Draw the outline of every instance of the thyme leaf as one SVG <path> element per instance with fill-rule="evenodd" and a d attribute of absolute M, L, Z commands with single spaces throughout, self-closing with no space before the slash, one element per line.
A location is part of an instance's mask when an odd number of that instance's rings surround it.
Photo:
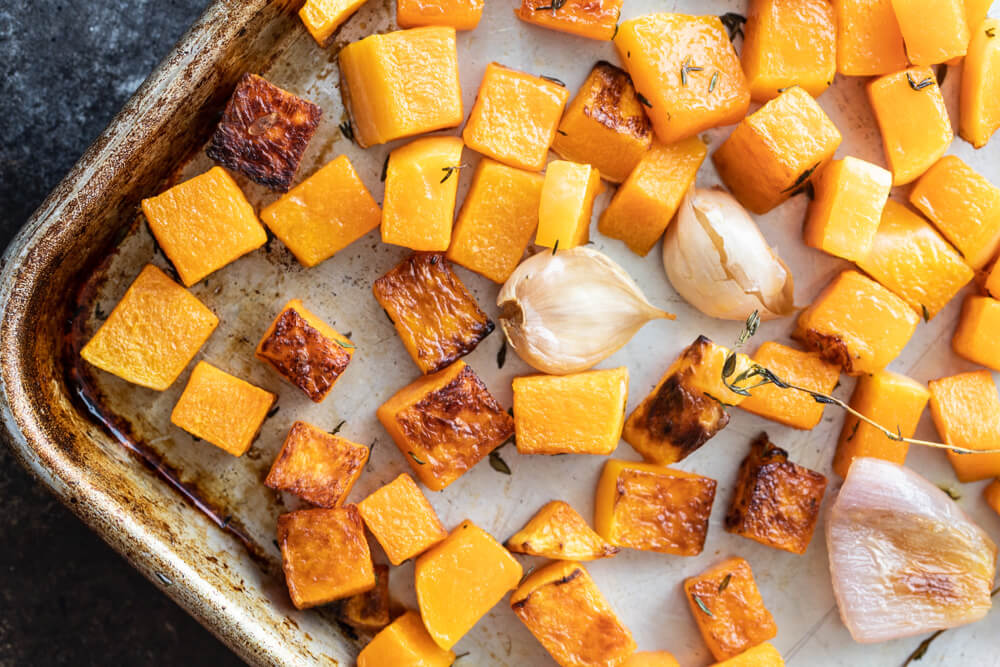
<path fill-rule="evenodd" d="M 331 435 L 337 435 L 340 431 L 346 422 L 345 420 L 341 420 L 330 432 Z"/>
<path fill-rule="evenodd" d="M 718 588 L 719 593 L 723 592 L 728 586 L 730 582 L 732 577 L 732 573 L 727 573 L 726 575 L 720 584 Z"/>
<path fill-rule="evenodd" d="M 785 193 L 792 192 L 796 194 L 796 191 L 806 183 L 818 167 L 820 163 L 816 163 L 811 167 L 807 169 L 801 174 L 797 178 L 793 184 L 780 192 Z"/>
<path fill-rule="evenodd" d="M 559 243 L 559 239 L 556 239 L 552 250 L 553 257 L 556 253 L 558 249 Z"/>
<path fill-rule="evenodd" d="M 711 611 L 697 594 L 692 594 L 692 598 L 701 611 L 710 617 L 714 617 L 714 615 Z"/>
<path fill-rule="evenodd" d="M 500 348 L 497 353 L 496 360 L 498 369 L 502 369 L 504 365 L 506 360 L 507 350 L 507 340 L 505 335 L 502 339 L 502 343 Z"/>
<path fill-rule="evenodd" d="M 568 134 L 564 131 L 560 129 L 556 129 L 557 133 L 563 136 L 568 136 Z"/>
<path fill-rule="evenodd" d="M 996 31 L 995 27 L 991 27 L 987 29 L 986 28 L 985 33 L 987 37 L 992 38 L 996 36 Z"/>
<path fill-rule="evenodd" d="M 387 177 L 387 172 L 391 153 L 387 153 L 383 164 L 381 173 L 380 178 L 381 182 L 385 182 Z"/>
<path fill-rule="evenodd" d="M 354 131 L 352 126 L 349 120 L 345 120 L 338 125 L 338 127 L 342 135 L 347 139 L 352 142 L 356 142 Z"/>
<path fill-rule="evenodd" d="M 727 378 L 732 375 L 735 371 L 737 358 L 735 352 L 731 352 L 727 357 L 724 363 L 723 370 L 722 369 L 723 378 Z"/>
<path fill-rule="evenodd" d="M 734 12 L 728 12 L 718 17 L 728 32 L 730 41 L 735 41 L 736 36 L 744 37 L 743 26 L 747 20 L 745 16 Z"/>
<path fill-rule="evenodd" d="M 692 64 L 692 56 L 688 55 L 685 59 L 681 67 L 681 82 L 682 86 L 686 86 L 688 81 L 688 72 L 696 72 L 703 71 L 704 68 Z"/>
<path fill-rule="evenodd" d="M 413 451 L 411 449 L 407 452 L 413 461 L 419 465 L 425 465 L 426 462 L 417 457 Z"/>
<path fill-rule="evenodd" d="M 851 432 L 845 440 L 845 442 L 850 442 L 855 436 L 857 432 L 861 422 L 860 420 L 857 420 L 852 428 Z"/>
<path fill-rule="evenodd" d="M 930 318 L 929 312 L 927 308 L 924 304 L 921 304 L 922 314 L 924 321 L 927 322 L 931 319 Z"/>
<path fill-rule="evenodd" d="M 745 322 L 745 326 L 743 330 L 737 338 L 736 346 L 741 346 L 747 342 L 751 337 L 755 335 L 761 322 L 759 312 L 758 310 L 754 310 L 747 318 Z"/>
<path fill-rule="evenodd" d="M 354 344 L 347 341 L 342 341 L 338 339 L 335 339 L 336 344 L 341 347 L 345 349 L 355 349 L 356 347 Z"/>
<path fill-rule="evenodd" d="M 653 106 L 651 102 L 643 95 L 636 90 L 636 97 L 640 103 L 648 108 L 652 108 Z"/>
<path fill-rule="evenodd" d="M 512 474 L 511 470 L 507 463 L 502 459 L 497 450 L 493 450 L 489 456 L 489 465 L 496 471 L 509 476 Z"/>
<path fill-rule="evenodd" d="M 567 0 L 554 0 L 548 5 L 535 7 L 532 11 L 543 11 L 550 10 L 555 11 L 562 8 L 566 1 Z"/>
<path fill-rule="evenodd" d="M 717 86 L 720 74 L 719 70 L 715 70 L 711 77 L 708 89 L 708 93 L 711 94 Z"/>
<path fill-rule="evenodd" d="M 961 499 L 961 494 L 950 485 L 944 484 L 938 484 L 938 488 L 939 488 L 954 501 L 957 501 Z"/>
<path fill-rule="evenodd" d="M 543 79 L 551 82 L 562 87 L 566 87 L 566 84 L 561 80 L 555 77 L 543 74 L 540 74 L 539 77 Z"/>
<path fill-rule="evenodd" d="M 443 185 L 451 176 L 467 166 L 469 165 L 463 164 L 454 165 L 442 167 L 442 171 L 446 172 L 444 176 L 440 181 Z"/>
<path fill-rule="evenodd" d="M 909 85 L 914 91 L 919 91 L 931 85 L 936 81 L 931 77 L 926 78 L 918 82 L 914 78 L 909 70 L 906 74 L 906 78 Z"/>

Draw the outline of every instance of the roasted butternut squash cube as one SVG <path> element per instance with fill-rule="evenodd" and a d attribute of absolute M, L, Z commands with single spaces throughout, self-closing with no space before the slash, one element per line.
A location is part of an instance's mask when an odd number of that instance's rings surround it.
<path fill-rule="evenodd" d="M 973 280 L 974 273 L 955 249 L 940 236 L 928 222 L 902 204 L 890 199 L 885 206 L 877 233 L 867 254 L 856 261 L 860 268 L 903 299 L 927 320 L 932 318 L 967 284 Z"/>
<path fill-rule="evenodd" d="M 989 11 L 995 0 L 963 0 L 966 20 L 970 34 L 986 19 Z"/>
<path fill-rule="evenodd" d="M 694 16 L 672 13 L 655 13 L 622 22 L 613 40 L 617 51 L 631 77 L 659 140 L 669 144 L 694 136 L 707 129 L 736 123 L 746 115 L 750 101 L 750 92 L 736 52 L 721 21 L 715 16 Z"/>
<path fill-rule="evenodd" d="M 973 450 L 1000 449 L 1000 397 L 990 371 L 980 370 L 929 381 L 931 414 L 938 432 L 946 444 Z M 1000 476 L 1000 454 L 963 454 L 948 450 L 947 454 L 959 482 L 970 482 Z"/>
<path fill-rule="evenodd" d="M 332 509 L 305 509 L 278 516 L 278 540 L 282 555 L 282 563 L 291 599 L 296 608 L 304 609 L 360 594 L 375 587 L 375 576 L 370 553 L 360 515 L 354 504 Z"/>
<path fill-rule="evenodd" d="M 697 137 L 690 137 L 668 145 L 654 142 L 650 150 L 646 152 L 624 182 L 616 191 L 609 205 L 600 216 L 598 228 L 602 234 L 621 240 L 635 253 L 645 257 L 663 234 L 695 180 L 696 174 L 707 154 L 707 146 Z"/>
<path fill-rule="evenodd" d="M 829 0 L 751 0 L 745 26 L 741 60 L 753 101 L 764 102 L 772 99 L 788 86 L 799 85 L 814 97 L 821 95 L 832 83 L 836 70 L 836 27 L 833 9 Z"/>
<path fill-rule="evenodd" d="M 382 242 L 406 247 L 419 251 L 446 251 L 450 245 L 463 144 L 460 138 L 440 136 L 419 139 L 392 151 L 387 162 L 381 229 Z"/>
<path fill-rule="evenodd" d="M 712 667 L 784 667 L 785 664 L 780 654 L 774 646 L 768 642 L 764 642 L 742 653 L 727 660 L 715 663 Z"/>
<path fill-rule="evenodd" d="M 517 169 L 484 157 L 479 163 L 455 225 L 450 246 L 447 255 L 448 259 L 497 283 L 504 283 L 519 263 L 537 227 L 540 200 L 544 177 L 540 174 Z"/>
<path fill-rule="evenodd" d="M 878 283 L 854 270 L 846 270 L 833 279 L 810 306 L 800 314 L 793 336 L 828 362 L 836 365 L 850 375 L 872 374 L 882 370 L 897 357 L 912 336 L 920 318 L 906 302 Z"/>
<path fill-rule="evenodd" d="M 904 69 L 909 65 L 899 25 L 891 0 L 833 0 L 837 35 L 836 52 L 838 73 L 848 76 L 869 76 L 886 74 Z"/>
<path fill-rule="evenodd" d="M 378 302 L 388 314 L 411 357 L 423 373 L 431 373 L 442 369 L 473 350 L 479 342 L 494 330 L 494 324 L 479 307 L 474 297 L 460 280 L 442 254 L 415 253 L 373 283 L 373 292 Z"/>
<path fill-rule="evenodd" d="M 680 667 L 678 662 L 671 653 L 664 651 L 643 651 L 635 653 L 631 656 L 623 663 L 623 667 Z"/>
<path fill-rule="evenodd" d="M 754 355 L 753 361 L 770 370 L 782 381 L 826 394 L 831 392 L 838 382 L 840 371 L 839 367 L 826 361 L 817 353 L 798 350 L 770 340 L 762 344 Z M 770 384 L 752 388 L 751 393 L 738 406 L 744 410 L 790 427 L 806 430 L 814 428 L 822 419 L 824 406 L 807 393 Z"/>
<path fill-rule="evenodd" d="M 376 538 L 392 564 L 397 565 L 422 553 L 448 536 L 433 508 L 410 476 L 404 473 L 389 483 L 379 488 L 359 503 L 358 508 L 369 530 Z"/>
<path fill-rule="evenodd" d="M 909 438 L 913 437 L 930 395 L 925 385 L 908 377 L 887 371 L 882 371 L 869 375 L 863 375 L 858 380 L 850 400 L 850 407 L 890 430 L 896 429 L 902 437 Z M 859 457 L 873 457 L 903 465 L 909 448 L 909 444 L 890 438 L 872 426 L 849 414 L 845 419 L 833 463 L 833 472 L 845 479 L 853 459 Z"/>
<path fill-rule="evenodd" d="M 465 144 L 481 154 L 511 166 L 532 171 L 541 171 L 545 166 L 547 153 L 552 143 L 569 94 L 564 86 L 546 79 L 510 69 L 494 62 L 487 65 L 475 102 L 462 134 Z"/>
<path fill-rule="evenodd" d="M 519 8 L 514 12 L 521 20 L 547 28 L 588 38 L 607 41 L 613 38 L 618 20 L 620 16 L 623 0 L 567 0 L 557 8 L 545 0 L 522 0 Z"/>
<path fill-rule="evenodd" d="M 230 170 L 241 173 L 251 180 L 275 190 L 286 191 L 291 183 L 307 146 L 315 132 L 322 115 L 322 108 L 276 86 L 256 74 L 247 73 L 243 75 L 230 98 L 206 151 L 208 157 Z"/>
<path fill-rule="evenodd" d="M 1000 372 L 1000 348 L 997 344 L 1000 339 L 1000 301 L 987 297 L 970 295 L 965 300 L 961 317 L 952 341 L 954 352 L 969 360 Z"/>
<path fill-rule="evenodd" d="M 984 488 L 984 497 L 988 505 L 996 512 L 1000 515 L 1000 480 L 995 479 Z"/>
<path fill-rule="evenodd" d="M 557 560 L 587 561 L 614 556 L 621 550 L 612 545 L 590 528 L 582 516 L 567 503 L 560 501 L 551 501 L 541 508 L 525 526 L 507 541 L 506 546 L 510 551 Z"/>
<path fill-rule="evenodd" d="M 745 397 L 730 390 L 723 382 L 723 371 L 729 350 L 700 335 L 670 366 L 656 387 L 629 416 L 624 425 L 622 437 L 648 461 L 664 465 L 682 460 L 700 447 L 728 424 L 730 418 L 724 406 L 739 404 Z M 750 363 L 746 355 L 739 354 L 736 375 L 746 369 Z"/>
<path fill-rule="evenodd" d="M 372 639 L 359 654 L 357 658 L 357 667 L 390 667 L 406 665 L 413 665 L 421 667 L 451 667 L 457 656 L 451 651 L 438 646 L 427 631 L 419 613 L 410 610 L 395 620 Z"/>
<path fill-rule="evenodd" d="M 933 71 L 928 67 L 915 67 L 877 78 L 870 82 L 867 89 L 870 103 L 881 132 L 885 156 L 893 176 L 893 184 L 897 186 L 910 183 L 921 175 L 943 155 L 953 139 L 953 133 L 947 110 Z"/>
<path fill-rule="evenodd" d="M 600 666 L 620 666 L 636 651 L 636 644 L 630 632 L 620 621 L 583 566 L 574 562 L 553 562 L 529 576 L 511 596 L 511 606 L 515 614 L 519 618 L 559 665 L 567 667 Z"/>
<path fill-rule="evenodd" d="M 213 272 L 263 245 L 267 239 L 266 232 L 258 220 L 253 208 L 231 176 L 222 167 L 214 167 L 208 171 L 181 183 L 154 197 L 142 200 L 142 209 L 155 239 L 176 270 L 183 284 L 189 287 Z"/>
<path fill-rule="evenodd" d="M 349 19 L 367 0 L 306 0 L 298 14 L 308 32 L 321 47 L 326 47 L 329 43 L 331 38 L 341 25 Z"/>
<path fill-rule="evenodd" d="M 460 360 L 432 375 L 423 376 L 398 392 L 377 409 L 377 416 L 422 482 L 430 489 L 438 491 L 449 485 L 514 434 L 514 421 L 495 399 L 475 373 Z"/>
<path fill-rule="evenodd" d="M 716 481 L 709 478 L 652 464 L 611 459 L 606 463 L 598 483 L 595 501 L 595 531 L 614 546 L 685 556 L 699 555 L 703 549 L 716 488 Z"/>
<path fill-rule="evenodd" d="M 390 611 L 389 580 L 389 566 L 382 564 L 375 564 L 373 568 L 375 580 L 375 587 L 368 591 L 347 598 L 342 601 L 337 615 L 338 619 L 349 626 L 364 632 L 376 633 L 386 627 L 391 622 Z"/>
<path fill-rule="evenodd" d="M 909 61 L 917 66 L 927 66 L 945 62 L 965 55 L 970 37 L 963 0 L 891 0 L 903 37 Z"/>
<path fill-rule="evenodd" d="M 160 269 L 150 264 L 145 266 L 106 319 L 80 352 L 81 357 L 91 364 L 129 382 L 160 391 L 167 389 L 176 379 L 216 328 L 218 317 L 188 291 L 173 281 Z"/>
<path fill-rule="evenodd" d="M 616 449 L 622 431 L 628 394 L 628 368 L 622 367 L 616 369 L 589 371 L 564 376 L 536 375 L 514 378 L 513 383 L 513 401 L 516 446 L 520 454 L 561 454 L 565 453 L 609 455 Z"/>
<path fill-rule="evenodd" d="M 777 627 L 772 616 L 765 606 L 754 579 L 750 564 L 742 558 L 734 557 L 710 568 L 701 574 L 684 580 L 684 588 L 692 615 L 706 644 L 716 660 L 727 660 L 776 636 Z"/>
<path fill-rule="evenodd" d="M 414 28 L 424 26 L 449 26 L 457 30 L 474 30 L 482 17 L 484 0 L 397 0 L 396 19 L 401 28 Z"/>
<path fill-rule="evenodd" d="M 757 541 L 765 545 L 797 554 L 805 553 L 813 535 L 827 483 L 826 476 L 788 461 L 788 453 L 770 442 L 766 434 L 760 434 L 751 445 L 751 451 L 741 464 L 736 488 L 725 519 L 726 531 Z"/>
<path fill-rule="evenodd" d="M 286 246 L 303 266 L 310 267 L 317 265 L 378 227 L 381 220 L 381 210 L 357 174 L 347 156 L 341 155 L 320 169 L 279 199 L 261 210 L 261 218 L 274 235 Z"/>
<path fill-rule="evenodd" d="M 300 300 L 294 299 L 288 302 L 272 323 L 257 346 L 255 354 L 257 358 L 269 364 L 288 381 L 300 389 L 314 402 L 321 403 L 346 369 L 354 354 L 355 346 L 350 340 L 328 325 L 305 307 Z"/>
<path fill-rule="evenodd" d="M 273 489 L 294 494 L 314 505 L 326 508 L 339 507 L 344 501 L 363 470 L 369 455 L 368 448 L 332 434 L 306 422 L 296 421 L 292 426 L 265 480 L 265 485 Z"/>
<path fill-rule="evenodd" d="M 227 373 L 201 360 L 193 370 L 186 386 L 171 413 L 171 422 L 196 437 L 204 440 L 235 456 L 240 456 L 248 450 L 268 414 L 275 399 L 275 395 Z"/>
<path fill-rule="evenodd" d="M 882 212 L 892 186 L 892 174 L 881 167 L 853 157 L 831 161 L 815 179 L 815 197 L 809 207 L 803 235 L 806 244 L 840 258 L 855 261 L 865 256 L 871 247 L 880 223 Z"/>
<path fill-rule="evenodd" d="M 650 147 L 652 139 L 652 126 L 637 96 L 630 77 L 625 71 L 601 60 L 594 67 L 564 113 L 552 145 L 552 150 L 566 160 L 589 164 L 596 168 L 605 180 L 620 183 L 626 179 Z M 566 5 L 557 12 L 542 12 L 542 15 L 563 15 Z M 525 5 L 540 0 L 523 0 L 522 11 Z"/>
<path fill-rule="evenodd" d="M 365 147 L 440 129 L 459 126 L 464 116 L 459 80 L 455 28 L 440 26 L 431 26 L 372 35 L 343 47 L 339 55 L 342 94 L 354 125 L 354 137 L 360 146 Z"/>
<path fill-rule="evenodd" d="M 491 536 L 467 519 L 453 530 L 447 538 L 420 556 L 415 562 L 415 584 L 417 597 L 424 624 L 432 638 L 441 648 L 450 649 L 508 592 L 515 589 L 522 576 L 522 568 L 509 552 Z"/>
<path fill-rule="evenodd" d="M 586 244 L 589 240 L 589 228 L 593 210 L 594 199 L 603 189 L 598 170 L 590 165 L 557 160 L 550 162 L 546 170 L 539 205 L 539 220 L 535 243 L 544 247 L 566 249 Z"/>
<path fill-rule="evenodd" d="M 1000 248 L 1000 189 L 956 156 L 945 156 L 932 166 L 920 179 L 911 190 L 910 201 L 932 221 L 942 233 L 962 254 L 968 264 L 977 270 L 985 266 L 997 255 Z"/>
<path fill-rule="evenodd" d="M 742 120 L 734 131 L 713 155 L 713 160 L 722 180 L 744 206 L 756 214 L 766 213 L 805 187 L 832 157 L 842 139 L 840 132 L 812 96 L 801 87 L 792 86 Z"/>
<path fill-rule="evenodd" d="M 1000 111 L 994 101 L 1000 97 L 1000 18 L 988 18 L 972 30 L 972 35 L 964 61 L 960 97 L 959 135 L 978 149 L 984 147 L 1000 126 Z"/>

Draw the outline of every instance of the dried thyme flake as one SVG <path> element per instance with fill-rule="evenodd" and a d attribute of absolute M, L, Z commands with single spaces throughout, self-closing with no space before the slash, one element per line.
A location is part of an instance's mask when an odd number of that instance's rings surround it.
<path fill-rule="evenodd" d="M 692 594 L 692 598 L 701 611 L 710 617 L 714 617 L 714 615 L 708 608 L 705 604 L 697 594 Z"/>
<path fill-rule="evenodd" d="M 704 71 L 702 67 L 692 64 L 692 56 L 688 55 L 685 59 L 681 67 L 681 82 L 682 86 L 686 86 L 688 81 L 688 72 L 695 72 Z"/>
<path fill-rule="evenodd" d="M 643 95 L 640 92 L 636 91 L 636 96 L 639 102 L 644 106 L 648 108 L 652 108 L 653 106 L 651 102 Z"/>
<path fill-rule="evenodd" d="M 425 465 L 426 462 L 417 457 L 411 449 L 407 452 L 413 461 L 419 465 Z"/>
<path fill-rule="evenodd" d="M 338 127 L 342 135 L 347 139 L 352 142 L 356 142 L 354 131 L 350 121 L 345 120 L 338 125 Z"/>
<path fill-rule="evenodd" d="M 559 239 L 556 239 L 552 251 L 552 255 L 555 255 L 558 249 L 559 243 Z"/>
<path fill-rule="evenodd" d="M 731 573 L 727 573 L 726 575 L 720 584 L 718 588 L 719 593 L 723 592 L 728 586 L 730 582 L 732 577 Z"/>
<path fill-rule="evenodd" d="M 784 190 L 781 191 L 782 193 L 795 192 L 806 183 L 818 167 L 820 163 L 816 163 L 799 175 L 793 184 Z"/>
<path fill-rule="evenodd" d="M 385 182 L 387 177 L 387 173 L 391 152 L 386 155 L 383 165 L 380 177 L 381 182 Z"/>
<path fill-rule="evenodd" d="M 512 473 L 510 468 L 506 462 L 502 458 L 496 449 L 489 454 L 489 465 L 496 471 L 506 475 L 511 475 Z"/>
<path fill-rule="evenodd" d="M 555 77 L 543 74 L 540 74 L 539 77 L 543 79 L 565 88 L 566 84 L 561 80 Z"/>
<path fill-rule="evenodd" d="M 719 70 L 715 70 L 711 77 L 708 89 L 708 93 L 711 94 L 717 86 L 720 74 Z"/>
<path fill-rule="evenodd" d="M 497 353 L 496 360 L 498 369 L 502 369 L 505 364 L 507 352 L 507 340 L 505 335 L 502 339 L 501 346 Z"/>
<path fill-rule="evenodd" d="M 929 322 L 930 318 L 929 312 L 927 308 L 924 304 L 921 304 L 922 315 L 925 322 Z"/>
<path fill-rule="evenodd" d="M 341 420 L 330 432 L 331 435 L 337 435 L 340 431 L 346 422 L 346 420 Z"/>
<path fill-rule="evenodd" d="M 744 37 L 743 26 L 747 20 L 745 16 L 734 12 L 728 12 L 718 17 L 726 28 L 731 41 L 735 41 L 736 36 Z"/>
<path fill-rule="evenodd" d="M 936 81 L 931 77 L 926 78 L 918 82 L 913 79 L 911 72 L 906 72 L 906 78 L 909 85 L 914 91 L 919 91 L 931 85 Z"/>
<path fill-rule="evenodd" d="M 466 164 L 455 165 L 442 167 L 442 171 L 446 172 L 444 176 L 440 181 L 440 183 L 444 183 L 455 173 L 459 171 L 463 168 L 467 166 Z"/>

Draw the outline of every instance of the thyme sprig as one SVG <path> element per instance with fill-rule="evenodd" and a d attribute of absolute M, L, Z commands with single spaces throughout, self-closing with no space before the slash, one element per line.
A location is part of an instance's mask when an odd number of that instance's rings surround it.
<path fill-rule="evenodd" d="M 942 629 L 936 631 L 921 642 L 913 652 L 906 658 L 900 667 L 907 667 L 912 663 L 921 660 L 926 654 L 931 643 L 947 630 Z M 992 591 L 990 595 L 992 597 L 996 596 L 1000 591 L 1000 587 Z"/>
<path fill-rule="evenodd" d="M 453 165 L 442 167 L 442 171 L 446 172 L 440 181 L 440 183 L 444 183 L 454 174 L 458 172 L 469 165 L 462 163 L 463 164 Z"/>
<path fill-rule="evenodd" d="M 705 68 L 692 64 L 692 56 L 688 55 L 685 59 L 682 64 L 680 71 L 681 77 L 681 82 L 682 86 L 686 86 L 688 82 L 688 72 L 699 72 L 704 70 Z"/>
<path fill-rule="evenodd" d="M 743 26 L 747 20 L 746 16 L 733 12 L 727 12 L 719 17 L 724 26 L 727 29 L 730 41 L 735 41 L 736 36 L 744 37 Z"/>
<path fill-rule="evenodd" d="M 911 72 L 906 72 L 906 78 L 909 85 L 914 91 L 919 91 L 935 83 L 935 79 L 932 77 L 928 77 L 918 82 L 912 76 Z"/>

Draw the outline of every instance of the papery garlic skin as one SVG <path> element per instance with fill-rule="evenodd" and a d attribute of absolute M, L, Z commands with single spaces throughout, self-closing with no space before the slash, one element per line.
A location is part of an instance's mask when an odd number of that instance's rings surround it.
<path fill-rule="evenodd" d="M 719 189 L 702 189 L 692 188 L 685 197 L 674 222 L 668 227 L 663 244 L 663 263 L 668 277 L 675 290 L 689 303 L 705 314 L 719 319 L 744 320 L 756 310 L 763 319 L 773 319 L 794 313 L 794 281 L 786 265 L 770 247 L 751 216 L 730 194 Z"/>
<path fill-rule="evenodd" d="M 647 322 L 653 319 L 673 319 L 673 315 L 652 306 L 622 268 L 598 251 L 582 246 L 562 251 L 538 253 L 520 264 L 500 290 L 496 304 L 501 308 L 500 324 L 511 346 L 524 361 L 539 371 L 552 374 L 566 374 L 589 369 L 618 350 Z"/>

